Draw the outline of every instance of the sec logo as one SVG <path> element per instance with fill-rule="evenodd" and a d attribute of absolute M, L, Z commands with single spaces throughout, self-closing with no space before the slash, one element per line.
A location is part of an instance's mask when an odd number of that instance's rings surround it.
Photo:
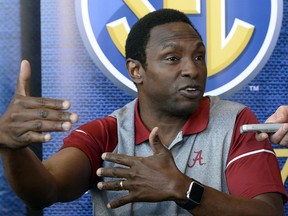
<path fill-rule="evenodd" d="M 253 79 L 266 63 L 270 56 L 276 44 L 280 32 L 283 12 L 283 0 L 277 0 L 178 0 L 125 0 L 121 1 L 109 0 L 75 0 L 75 5 L 78 24 L 84 43 L 92 58 L 101 71 L 117 85 L 132 95 L 136 95 L 136 90 L 135 86 L 130 79 L 125 67 L 125 54 L 124 52 L 125 42 L 131 26 L 140 18 L 152 11 L 162 8 L 173 8 L 184 12 L 190 19 L 201 35 L 207 50 L 207 63 L 208 75 L 205 95 L 218 95 L 224 97 L 231 95 Z"/>

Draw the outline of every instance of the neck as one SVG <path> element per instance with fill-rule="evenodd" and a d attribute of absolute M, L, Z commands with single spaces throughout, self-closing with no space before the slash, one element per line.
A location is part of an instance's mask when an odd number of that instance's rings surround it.
<path fill-rule="evenodd" d="M 173 116 L 171 115 L 162 111 L 155 110 L 150 108 L 148 109 L 145 105 L 141 106 L 140 102 L 138 108 L 141 119 L 145 125 L 149 130 L 152 130 L 155 126 L 159 127 L 159 136 L 162 142 L 167 148 L 175 138 L 181 129 L 182 129 L 188 118 L 189 117 Z"/>

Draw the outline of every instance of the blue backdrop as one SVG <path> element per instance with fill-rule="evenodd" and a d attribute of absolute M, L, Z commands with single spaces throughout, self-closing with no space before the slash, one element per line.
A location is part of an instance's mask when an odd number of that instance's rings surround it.
<path fill-rule="evenodd" d="M 4 112 L 7 106 L 9 101 L 12 99 L 14 92 L 18 75 L 19 67 L 19 63 L 21 59 L 21 40 L 20 17 L 20 6 L 19 0 L 12 0 L 10 1 L 0 0 L 0 102 L 0 115 Z M 0 161 L 0 215 L 10 215 L 12 216 L 25 215 L 25 207 L 12 191 L 10 189 L 5 178 L 3 169 Z"/>
<path fill-rule="evenodd" d="M 42 71 L 42 96 L 71 100 L 72 104 L 71 111 L 79 113 L 80 120 L 75 127 L 94 119 L 105 116 L 133 99 L 130 95 L 117 87 L 96 67 L 84 46 L 77 27 L 75 14 L 74 1 L 68 0 L 41 0 Z M 262 123 L 280 104 L 288 104 L 287 98 L 288 86 L 288 49 L 287 45 L 288 37 L 288 0 L 284 0 L 284 14 L 280 37 L 271 57 L 260 73 L 247 85 L 228 99 L 246 104 L 254 111 Z M 15 88 L 21 58 L 19 0 L 0 0 L 0 96 L 1 100 L 0 107 L 0 114 L 3 113 L 13 95 Z M 25 209 L 20 200 L 16 197 L 7 184 L 3 172 L 2 166 L 0 166 L 0 215 L 25 215 Z M 70 203 L 56 204 L 44 210 L 44 215 L 92 215 L 92 207 L 89 192 L 80 199 Z M 44 159 L 56 152 L 62 144 L 62 139 L 69 133 L 53 133 L 53 141 L 43 146 L 43 155 Z M 280 166 L 282 167 L 287 158 L 279 159 Z"/>

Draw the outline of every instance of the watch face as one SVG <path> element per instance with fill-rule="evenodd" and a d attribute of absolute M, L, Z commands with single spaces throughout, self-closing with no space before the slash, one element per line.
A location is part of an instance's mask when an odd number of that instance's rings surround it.
<path fill-rule="evenodd" d="M 189 198 L 190 199 L 199 204 L 201 200 L 204 189 L 205 188 L 196 182 L 192 182 L 191 191 L 190 189 Z"/>

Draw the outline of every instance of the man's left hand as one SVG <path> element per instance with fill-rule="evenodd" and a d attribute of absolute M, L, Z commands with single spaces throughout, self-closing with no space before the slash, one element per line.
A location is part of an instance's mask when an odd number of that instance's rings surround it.
<path fill-rule="evenodd" d="M 142 201 L 149 202 L 157 202 L 167 200 L 172 200 L 176 201 L 183 194 L 185 194 L 185 187 L 183 191 L 180 189 L 186 181 L 188 186 L 191 180 L 178 169 L 176 165 L 172 154 L 161 142 L 158 135 L 158 128 L 156 127 L 150 132 L 149 141 L 154 155 L 147 157 L 136 157 L 112 153 L 104 153 L 102 156 L 103 160 L 108 161 L 127 166 L 127 168 L 120 167 L 106 168 L 99 168 L 97 171 L 97 176 L 104 177 L 121 178 L 116 180 L 107 182 L 98 182 L 97 187 L 102 190 L 110 190 L 114 191 L 123 190 L 127 190 L 128 194 L 116 200 L 111 201 L 107 206 L 110 208 L 116 208 L 131 202 L 138 202 Z"/>

